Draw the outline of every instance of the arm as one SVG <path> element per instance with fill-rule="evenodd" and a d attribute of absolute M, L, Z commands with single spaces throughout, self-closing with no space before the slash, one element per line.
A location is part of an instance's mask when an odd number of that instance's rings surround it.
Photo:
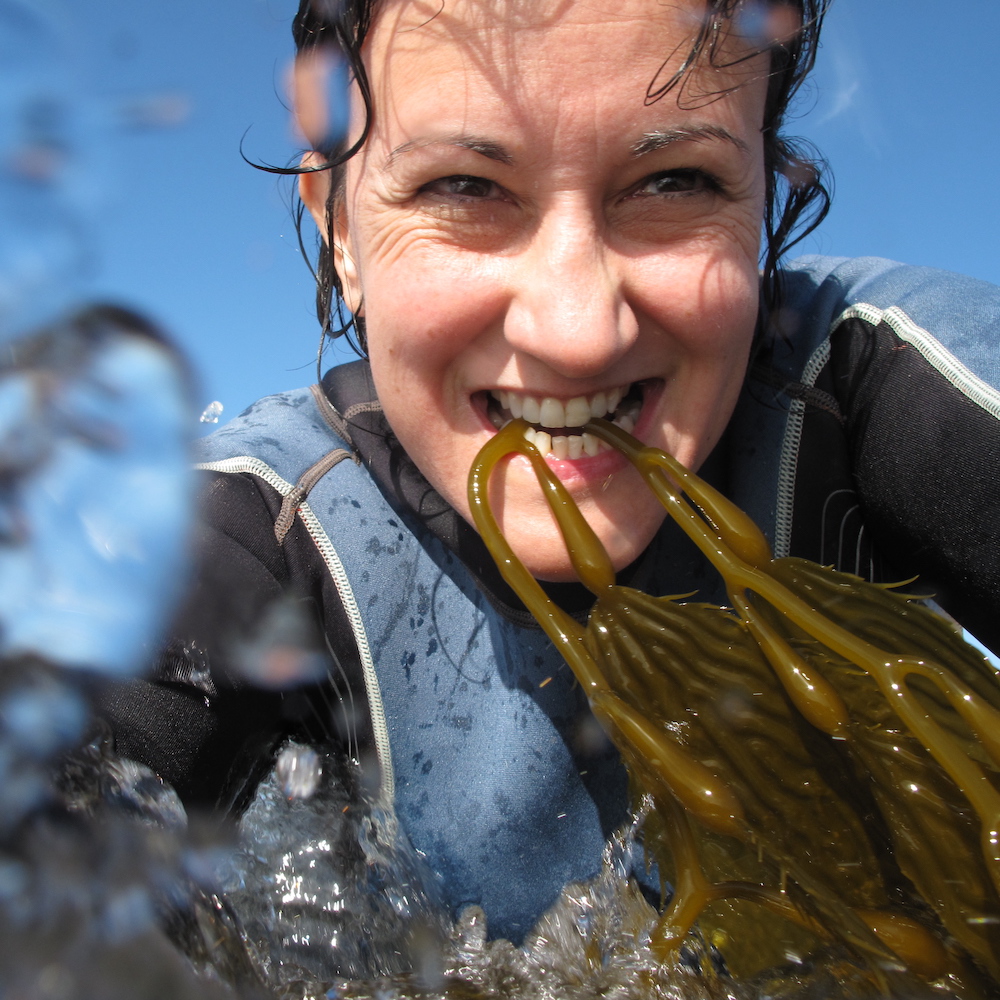
<path fill-rule="evenodd" d="M 880 583 L 919 578 L 907 591 L 931 594 L 981 640 L 1000 649 L 1000 559 L 996 546 L 1000 496 L 996 473 L 1000 449 L 1000 318 L 1000 288 L 962 275 L 875 258 L 803 257 L 783 272 L 784 305 L 750 375 L 746 400 L 734 419 L 738 455 L 745 455 L 740 494 L 752 497 L 762 527 L 773 526 L 776 554 L 802 556 Z"/>
<path fill-rule="evenodd" d="M 866 521 L 884 558 L 903 576 L 919 575 L 921 583 L 934 591 L 940 604 L 992 649 L 1000 649 L 1000 478 L 1000 398 L 988 383 L 979 379 L 930 332 L 901 312 L 883 314 L 879 322 L 854 317 L 838 324 L 831 338 L 831 371 L 834 389 L 843 407 L 854 479 Z M 985 331 L 981 341 L 996 349 L 1000 328 L 995 333 Z"/>
<path fill-rule="evenodd" d="M 99 699 L 99 710 L 114 730 L 117 752 L 147 765 L 175 787 L 187 807 L 241 811 L 270 767 L 275 749 L 286 736 L 304 737 L 319 742 L 338 742 L 339 734 L 330 708 L 337 700 L 328 689 L 333 648 L 328 648 L 321 626 L 325 599 L 323 575 L 295 526 L 281 547 L 274 536 L 274 519 L 281 500 L 253 476 L 205 473 L 200 520 L 195 538 L 196 566 L 192 582 L 172 627 L 169 639 L 150 678 L 106 686 Z M 294 639 L 312 655 L 322 657 L 322 679 L 284 689 L 256 685 L 248 658 L 261 653 L 260 645 L 284 639 L 266 634 L 268 619 L 280 600 L 300 606 L 306 626 Z"/>

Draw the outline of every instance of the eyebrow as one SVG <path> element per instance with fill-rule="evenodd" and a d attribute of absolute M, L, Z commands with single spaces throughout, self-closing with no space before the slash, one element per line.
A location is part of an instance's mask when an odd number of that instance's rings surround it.
<path fill-rule="evenodd" d="M 730 143 L 745 153 L 750 152 L 748 144 L 724 127 L 711 124 L 703 124 L 651 131 L 645 134 L 631 147 L 632 157 L 639 157 L 679 142 L 692 141 L 720 140 Z M 387 156 L 383 169 L 388 169 L 396 159 L 413 150 L 439 144 L 453 146 L 472 151 L 489 159 L 510 166 L 514 164 L 514 158 L 503 145 L 492 140 L 481 137 L 458 134 L 432 138 L 410 140 L 393 149 Z"/>
<path fill-rule="evenodd" d="M 513 165 L 515 159 L 500 143 L 476 136 L 450 135 L 435 138 L 417 139 L 404 143 L 391 151 L 386 159 L 384 168 L 390 167 L 397 158 L 410 151 L 432 145 L 449 145 L 472 151 L 490 159 L 508 166 Z"/>
<path fill-rule="evenodd" d="M 731 143 L 745 153 L 751 152 L 747 143 L 724 127 L 711 124 L 704 124 L 652 131 L 645 134 L 632 146 L 631 152 L 634 157 L 639 157 L 666 147 L 678 142 L 692 141 L 719 140 Z"/>

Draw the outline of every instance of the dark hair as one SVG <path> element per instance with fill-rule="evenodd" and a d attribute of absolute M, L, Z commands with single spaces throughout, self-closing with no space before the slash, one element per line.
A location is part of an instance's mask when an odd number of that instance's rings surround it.
<path fill-rule="evenodd" d="M 763 126 L 766 187 L 761 295 L 763 304 L 770 312 L 777 308 L 781 293 L 778 266 L 781 256 L 818 226 L 829 210 L 830 196 L 822 178 L 826 165 L 807 141 L 785 137 L 782 132 L 790 102 L 814 65 L 823 20 L 831 0 L 706 0 L 706 12 L 695 40 L 677 69 L 668 76 L 665 71 L 679 53 L 669 55 L 648 87 L 646 103 L 653 103 L 673 92 L 681 106 L 696 107 L 721 98 L 726 92 L 686 94 L 690 69 L 702 58 L 718 68 L 733 64 L 720 62 L 728 26 L 738 19 L 785 8 L 799 19 L 801 27 L 780 43 L 767 44 L 739 58 L 741 62 L 767 51 L 771 57 Z M 282 173 L 329 170 L 332 175 L 330 210 L 341 189 L 344 163 L 359 151 L 368 137 L 372 112 L 370 85 L 362 58 L 362 48 L 377 9 L 378 0 L 302 0 L 293 24 L 293 35 L 298 53 L 329 46 L 343 54 L 367 110 L 362 135 L 348 147 L 345 141 L 319 151 L 326 159 L 322 165 L 305 168 L 263 168 Z M 325 339 L 347 334 L 361 354 L 366 351 L 365 321 L 346 316 L 331 248 L 322 241 L 315 271 L 317 286 L 317 313 Z M 296 208 L 297 222 L 302 223 L 303 205 Z"/>

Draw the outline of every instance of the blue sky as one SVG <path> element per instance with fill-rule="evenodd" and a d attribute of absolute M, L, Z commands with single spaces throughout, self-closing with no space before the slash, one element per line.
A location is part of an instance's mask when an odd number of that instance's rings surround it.
<path fill-rule="evenodd" d="M 83 0 L 67 7 L 94 89 L 110 104 L 165 94 L 189 109 L 180 125 L 123 132 L 113 138 L 114 156 L 105 181 L 109 196 L 95 238 L 92 293 L 137 306 L 159 321 L 184 346 L 200 375 L 203 401 L 221 400 L 228 418 L 263 394 L 311 382 L 317 337 L 311 280 L 298 251 L 288 205 L 288 184 L 250 168 L 240 159 L 240 141 L 250 159 L 284 165 L 297 152 L 282 103 L 284 69 L 291 54 L 290 26 L 294 0 L 180 0 L 168 4 Z M 836 183 L 834 210 L 820 231 L 802 246 L 803 251 L 850 255 L 873 254 L 955 270 L 1000 283 L 996 39 L 1000 37 L 1000 4 L 954 0 L 834 0 L 816 73 L 789 131 L 812 139 L 831 162 Z"/>

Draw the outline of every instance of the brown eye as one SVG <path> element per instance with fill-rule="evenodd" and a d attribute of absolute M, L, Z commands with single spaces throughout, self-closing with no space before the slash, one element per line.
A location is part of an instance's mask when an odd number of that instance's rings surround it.
<path fill-rule="evenodd" d="M 423 190 L 429 193 L 447 197 L 454 197 L 462 199 L 494 199 L 502 197 L 502 191 L 496 183 L 487 179 L 470 175 L 454 175 L 442 178 L 424 186 Z"/>
<path fill-rule="evenodd" d="M 694 169 L 679 169 L 663 172 L 653 175 L 642 182 L 635 192 L 639 196 L 657 196 L 682 195 L 717 190 L 717 185 L 711 177 L 702 171 Z"/>

